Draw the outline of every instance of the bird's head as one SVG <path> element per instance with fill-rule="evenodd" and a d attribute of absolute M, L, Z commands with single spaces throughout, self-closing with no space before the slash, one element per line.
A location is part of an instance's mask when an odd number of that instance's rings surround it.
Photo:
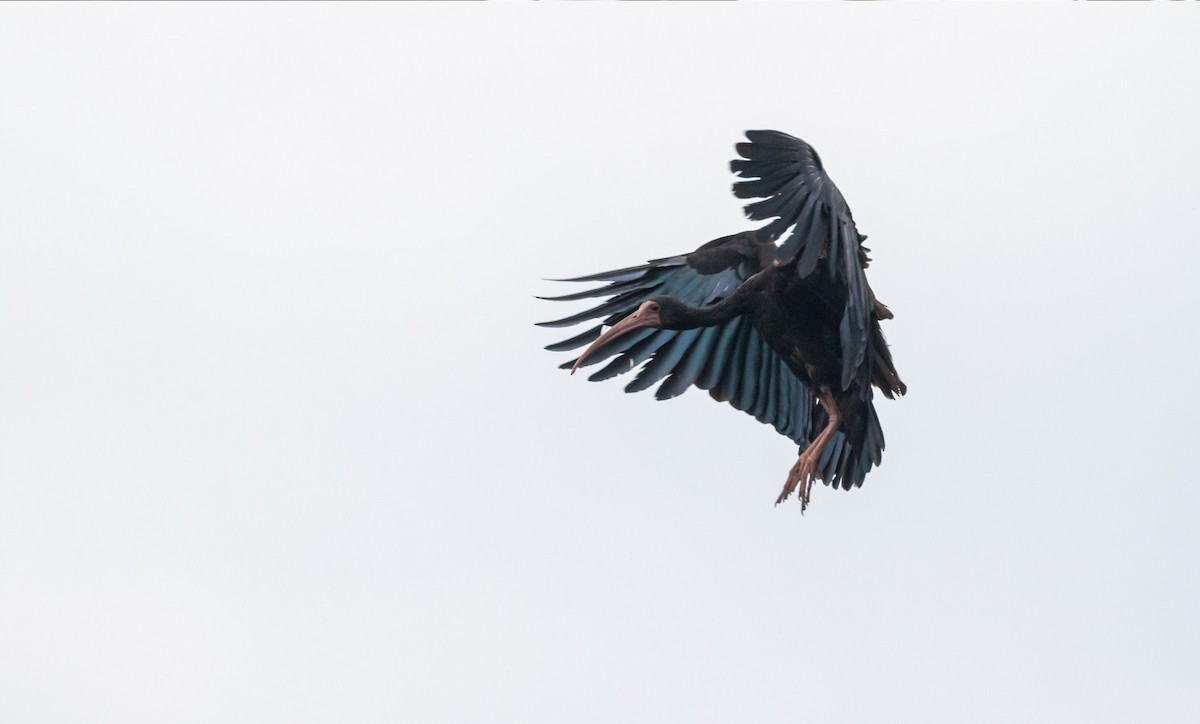
<path fill-rule="evenodd" d="M 675 323 L 680 312 L 683 308 L 683 304 L 669 297 L 656 297 L 643 302 L 634 312 L 619 321 L 592 343 L 576 361 L 571 370 L 572 375 L 593 352 L 609 342 L 636 330 L 647 328 L 663 329 L 672 328 L 669 323 Z"/>

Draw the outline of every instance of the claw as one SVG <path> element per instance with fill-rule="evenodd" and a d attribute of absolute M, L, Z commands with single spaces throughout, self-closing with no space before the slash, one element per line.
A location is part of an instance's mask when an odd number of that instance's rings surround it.
<path fill-rule="evenodd" d="M 817 437 L 805 448 L 789 472 L 787 481 L 775 505 L 783 502 L 798 485 L 800 489 L 798 496 L 801 503 L 801 513 L 805 511 L 810 500 L 811 490 L 817 475 L 817 463 L 825 447 L 838 428 L 841 420 L 836 402 L 829 388 L 822 387 L 817 396 L 819 402 L 825 409 L 829 417 L 825 427 Z"/>
<path fill-rule="evenodd" d="M 802 454 L 789 472 L 787 480 L 776 502 L 776 506 L 787 499 L 794 490 L 799 487 L 798 496 L 802 505 L 801 512 L 805 511 L 810 500 L 810 495 L 816 472 L 815 455 L 807 454 Z"/>

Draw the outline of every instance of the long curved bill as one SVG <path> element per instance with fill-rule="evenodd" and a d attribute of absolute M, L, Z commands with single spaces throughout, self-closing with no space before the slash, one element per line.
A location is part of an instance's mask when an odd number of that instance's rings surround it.
<path fill-rule="evenodd" d="M 651 301 L 646 301 L 633 313 L 618 322 L 589 346 L 576 361 L 571 369 L 572 375 L 594 351 L 611 341 L 635 330 L 651 327 L 661 328 L 658 303 Z"/>

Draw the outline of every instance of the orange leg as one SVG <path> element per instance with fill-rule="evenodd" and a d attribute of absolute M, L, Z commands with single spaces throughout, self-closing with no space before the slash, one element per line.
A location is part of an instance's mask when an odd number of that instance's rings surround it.
<path fill-rule="evenodd" d="M 829 419 L 826 426 L 800 455 L 790 471 L 784 487 L 776 502 L 777 505 L 787 499 L 798 486 L 802 513 L 806 509 L 810 499 L 811 489 L 817 474 L 816 466 L 826 446 L 841 424 L 836 402 L 828 388 L 821 388 L 817 395 L 818 401 L 828 414 Z"/>

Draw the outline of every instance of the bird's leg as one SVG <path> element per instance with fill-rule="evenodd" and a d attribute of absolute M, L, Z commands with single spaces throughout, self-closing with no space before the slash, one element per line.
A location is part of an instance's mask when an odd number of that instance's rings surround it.
<path fill-rule="evenodd" d="M 802 514 L 805 510 L 810 499 L 811 488 L 817 473 L 817 464 L 825 447 L 836 432 L 840 424 L 840 416 L 838 412 L 836 401 L 828 388 L 821 388 L 817 395 L 818 401 L 828 414 L 828 423 L 814 440 L 807 446 L 791 469 L 784 487 L 776 502 L 777 505 L 787 499 L 798 486 Z"/>

